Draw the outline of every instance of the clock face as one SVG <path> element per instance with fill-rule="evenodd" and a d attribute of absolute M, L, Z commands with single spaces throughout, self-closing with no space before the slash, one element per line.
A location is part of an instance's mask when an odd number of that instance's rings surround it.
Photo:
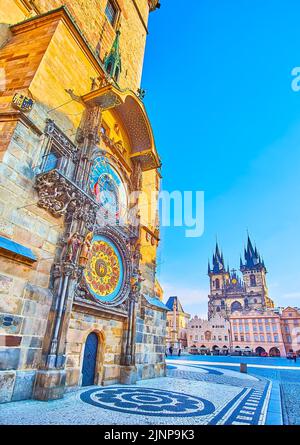
<path fill-rule="evenodd" d="M 237 284 L 237 280 L 235 278 L 233 279 L 232 280 L 232 284 Z"/>
<path fill-rule="evenodd" d="M 95 160 L 91 170 L 89 181 L 90 188 L 96 200 L 104 210 L 109 212 L 109 214 L 114 215 L 121 219 L 126 215 L 127 207 L 127 195 L 125 186 L 120 176 L 112 166 L 110 165 L 105 157 L 99 156 Z"/>
<path fill-rule="evenodd" d="M 91 257 L 85 270 L 84 275 L 88 289 L 95 298 L 105 303 L 112 303 L 118 296 L 120 292 L 124 278 L 124 269 L 121 255 L 116 245 L 111 240 L 104 236 L 100 235 L 95 235 L 92 241 Z"/>

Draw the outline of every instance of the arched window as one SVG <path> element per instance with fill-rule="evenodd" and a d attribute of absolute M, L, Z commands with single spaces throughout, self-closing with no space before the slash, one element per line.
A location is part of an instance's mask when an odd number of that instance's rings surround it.
<path fill-rule="evenodd" d="M 233 303 L 232 303 L 231 307 L 231 311 L 232 313 L 236 311 L 242 311 L 242 306 L 240 302 L 236 301 Z"/>
<path fill-rule="evenodd" d="M 223 299 L 221 302 L 221 309 L 225 309 L 225 302 Z"/>
<path fill-rule="evenodd" d="M 256 278 L 254 274 L 251 274 L 250 277 L 250 285 L 251 287 L 255 287 L 256 285 Z"/>
<path fill-rule="evenodd" d="M 215 281 L 215 287 L 216 289 L 220 289 L 220 280 L 217 278 Z"/>
<path fill-rule="evenodd" d="M 117 67 L 115 71 L 115 73 L 114 77 L 116 82 L 118 82 L 120 73 L 119 67 Z"/>
<path fill-rule="evenodd" d="M 221 310 L 219 306 L 217 306 L 216 311 L 219 312 L 221 311 L 219 310 Z"/>
<path fill-rule="evenodd" d="M 111 74 L 112 68 L 112 64 L 110 61 L 109 64 L 107 66 L 107 73 L 110 74 Z"/>

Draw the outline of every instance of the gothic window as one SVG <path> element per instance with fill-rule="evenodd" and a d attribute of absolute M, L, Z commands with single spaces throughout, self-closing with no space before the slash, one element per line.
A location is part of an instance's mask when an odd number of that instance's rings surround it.
<path fill-rule="evenodd" d="M 247 298 L 245 298 L 245 307 L 248 308 L 249 303 Z"/>
<path fill-rule="evenodd" d="M 236 311 L 242 311 L 242 307 L 241 302 L 240 304 L 237 300 L 236 302 L 232 303 L 231 307 L 231 311 L 232 313 Z"/>
<path fill-rule="evenodd" d="M 216 289 L 220 289 L 220 281 L 221 280 L 217 279 L 215 281 L 215 287 Z"/>
<path fill-rule="evenodd" d="M 250 285 L 251 287 L 255 287 L 256 285 L 256 278 L 254 274 L 251 274 L 250 277 Z"/>
<path fill-rule="evenodd" d="M 57 127 L 53 121 L 49 119 L 46 126 L 45 133 L 48 137 L 47 144 L 43 158 L 41 168 L 42 172 L 48 172 L 54 169 L 59 170 L 63 174 L 72 179 L 73 174 L 75 169 L 74 158 L 77 148 L 67 136 Z"/>
<path fill-rule="evenodd" d="M 219 306 L 217 306 L 216 311 L 219 312 L 221 311 L 219 310 L 221 310 Z"/>
<path fill-rule="evenodd" d="M 46 172 L 56 168 L 58 164 L 59 158 L 60 157 L 58 152 L 54 150 L 53 149 L 48 155 L 45 160 L 43 171 Z"/>
<path fill-rule="evenodd" d="M 107 66 L 107 73 L 110 74 L 111 74 L 112 68 L 112 64 L 110 61 L 109 64 Z"/>
<path fill-rule="evenodd" d="M 114 0 L 108 0 L 105 11 L 105 14 L 108 20 L 113 27 L 116 25 L 119 12 L 117 5 Z"/>
<path fill-rule="evenodd" d="M 117 67 L 115 71 L 115 73 L 114 77 L 116 82 L 118 82 L 120 73 L 119 67 Z"/>
<path fill-rule="evenodd" d="M 223 299 L 221 302 L 221 308 L 224 309 L 225 309 L 225 302 Z"/>

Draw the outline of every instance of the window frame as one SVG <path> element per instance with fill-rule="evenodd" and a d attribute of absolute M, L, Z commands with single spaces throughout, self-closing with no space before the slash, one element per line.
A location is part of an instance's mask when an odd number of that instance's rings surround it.
<path fill-rule="evenodd" d="M 115 0 L 107 0 L 104 13 L 107 20 L 112 27 L 112 28 L 116 29 L 117 28 L 119 23 L 121 10 L 117 1 Z M 114 15 L 113 23 L 110 19 L 107 12 L 108 12 L 109 6 L 110 5 L 111 5 L 115 12 L 115 17 Z"/>

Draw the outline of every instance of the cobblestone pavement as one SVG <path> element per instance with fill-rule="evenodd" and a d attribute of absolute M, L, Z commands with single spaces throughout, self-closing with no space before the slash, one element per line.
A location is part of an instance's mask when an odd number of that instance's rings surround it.
<path fill-rule="evenodd" d="M 290 383 L 286 381 L 282 381 L 280 385 L 281 390 L 284 424 L 289 425 L 300 425 L 300 383 L 296 382 Z"/>
<path fill-rule="evenodd" d="M 179 363 L 190 363 L 193 367 L 197 362 L 197 366 L 213 369 L 222 372 L 225 368 L 227 372 L 231 370 L 236 371 L 240 363 L 244 362 L 248 363 L 248 374 L 267 379 L 272 382 L 272 389 L 271 400 L 269 404 L 268 415 L 266 420 L 266 424 L 278 425 L 280 422 L 286 425 L 300 425 L 300 365 L 299 360 L 296 364 L 284 358 L 271 358 L 267 359 L 263 358 L 233 357 L 202 357 L 196 356 L 188 357 L 184 356 L 180 359 L 176 356 L 167 362 L 174 368 Z M 211 381 L 215 378 L 211 375 L 205 375 L 201 378 L 200 376 L 194 378 Z M 227 376 L 224 374 L 222 378 L 220 375 L 219 382 L 229 383 Z M 232 380 L 230 384 L 237 384 L 239 383 Z M 209 361 L 213 368 L 206 363 Z"/>
<path fill-rule="evenodd" d="M 231 370 L 221 370 L 214 367 L 182 366 L 176 363 L 176 367 L 169 364 L 168 377 L 142 381 L 133 386 L 117 385 L 106 387 L 94 387 L 84 388 L 79 391 L 66 394 L 63 400 L 47 402 L 29 401 L 10 403 L 1 405 L 0 414 L 0 424 L 43 424 L 64 424 L 68 425 L 77 424 L 128 425 L 132 424 L 153 425 L 213 425 L 230 424 L 245 425 L 264 424 L 266 420 L 267 410 L 270 397 L 271 386 L 268 380 L 238 373 Z"/>

